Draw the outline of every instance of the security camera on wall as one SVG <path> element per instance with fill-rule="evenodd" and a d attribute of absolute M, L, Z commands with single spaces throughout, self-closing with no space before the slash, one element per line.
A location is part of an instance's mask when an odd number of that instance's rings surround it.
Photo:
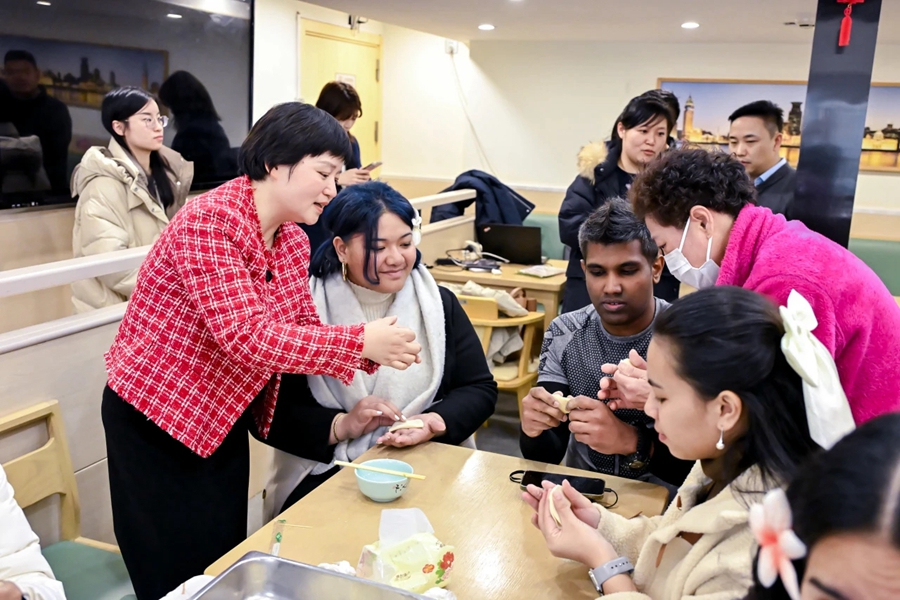
<path fill-rule="evenodd" d="M 360 17 L 356 15 L 348 15 L 348 23 L 351 30 L 355 31 L 359 31 L 360 25 L 368 22 L 368 19 Z"/>

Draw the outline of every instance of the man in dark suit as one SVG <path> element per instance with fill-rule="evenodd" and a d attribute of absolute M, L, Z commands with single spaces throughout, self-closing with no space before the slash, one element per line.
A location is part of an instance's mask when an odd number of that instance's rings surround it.
<path fill-rule="evenodd" d="M 794 196 L 796 172 L 780 154 L 783 137 L 784 121 L 783 110 L 770 101 L 761 100 L 743 106 L 730 115 L 729 149 L 743 165 L 756 186 L 759 205 L 770 208 L 774 213 L 786 214 Z"/>
<path fill-rule="evenodd" d="M 39 84 L 41 73 L 32 53 L 22 50 L 10 50 L 5 54 L 3 66 L 5 85 L 0 86 L 0 122 L 13 123 L 19 136 L 37 136 L 40 141 L 44 166 L 54 193 L 70 202 L 67 161 L 68 148 L 72 137 L 72 121 L 67 108 L 61 101 L 48 95 L 45 87 Z"/>

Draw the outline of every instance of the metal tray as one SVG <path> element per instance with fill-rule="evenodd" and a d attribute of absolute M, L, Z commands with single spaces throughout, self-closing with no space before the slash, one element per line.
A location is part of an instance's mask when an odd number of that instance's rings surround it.
<path fill-rule="evenodd" d="M 191 600 L 382 600 L 424 599 L 425 597 L 363 579 L 338 573 L 254 551 L 245 555 L 193 596 Z"/>

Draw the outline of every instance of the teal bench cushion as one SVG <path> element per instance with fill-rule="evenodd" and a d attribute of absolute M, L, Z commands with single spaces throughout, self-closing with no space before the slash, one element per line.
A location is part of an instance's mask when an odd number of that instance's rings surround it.
<path fill-rule="evenodd" d="M 852 238 L 849 242 L 849 249 L 876 273 L 893 295 L 900 296 L 900 242 Z"/>
<path fill-rule="evenodd" d="M 565 259 L 565 245 L 560 241 L 559 236 L 558 216 L 554 214 L 531 213 L 524 221 L 523 226 L 541 227 L 541 237 L 542 255 L 550 259 Z"/>
<path fill-rule="evenodd" d="M 120 554 L 107 551 L 71 541 L 63 541 L 44 548 L 42 552 L 50 565 L 56 578 L 63 583 L 67 600 L 133 600 L 135 596 L 125 565 Z"/>

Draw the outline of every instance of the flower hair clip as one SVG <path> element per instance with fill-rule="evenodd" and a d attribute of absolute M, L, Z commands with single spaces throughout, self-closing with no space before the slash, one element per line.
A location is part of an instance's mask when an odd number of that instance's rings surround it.
<path fill-rule="evenodd" d="M 805 557 L 807 552 L 806 546 L 796 535 L 792 529 L 792 515 L 790 506 L 784 490 L 778 488 L 767 493 L 762 504 L 756 504 L 750 507 L 749 518 L 749 525 L 760 547 L 757 569 L 757 575 L 760 582 L 765 588 L 770 588 L 780 576 L 783 586 L 792 600 L 800 600 L 798 577 L 792 561 Z"/>
<path fill-rule="evenodd" d="M 418 246 L 421 241 L 422 237 L 422 219 L 417 209 L 414 210 L 416 216 L 412 220 L 412 240 L 414 245 Z"/>

